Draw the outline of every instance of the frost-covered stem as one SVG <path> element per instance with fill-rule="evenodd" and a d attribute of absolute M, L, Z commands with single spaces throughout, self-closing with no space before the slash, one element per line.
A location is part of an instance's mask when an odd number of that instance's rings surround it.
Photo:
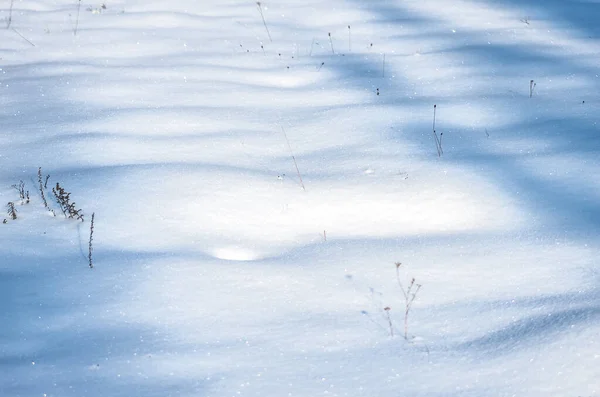
<path fill-rule="evenodd" d="M 267 32 L 270 42 L 272 42 L 272 39 L 268 28 L 265 20 L 262 8 L 261 2 L 256 2 L 257 5 L 265 28 Z"/>
<path fill-rule="evenodd" d="M 93 268 L 92 254 L 93 250 L 93 237 L 94 227 L 95 213 L 92 213 L 90 229 L 89 246 L 89 253 L 88 257 L 89 261 L 89 268 Z"/>
<path fill-rule="evenodd" d="M 331 47 L 332 54 L 335 54 L 333 45 L 332 41 L 332 37 L 330 31 L 328 34 Z"/>

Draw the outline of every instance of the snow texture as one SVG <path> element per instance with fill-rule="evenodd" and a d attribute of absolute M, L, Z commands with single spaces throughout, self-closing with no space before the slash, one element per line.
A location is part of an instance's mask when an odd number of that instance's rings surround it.
<path fill-rule="evenodd" d="M 600 128 L 597 123 L 600 112 L 600 3 L 596 0 L 294 0 L 257 2 L 234 0 L 119 0 L 97 3 L 57 0 L 5 0 L 0 7 L 0 204 L 14 203 L 18 214 L 0 227 L 0 397 L 362 396 L 366 397 L 511 396 L 600 396 Z M 84 214 L 84 222 L 63 217 L 50 189 L 59 182 Z M 404 339 L 404 298 L 396 276 L 396 261 L 403 287 L 414 277 L 420 288 L 408 317 L 408 334 Z M 56 216 L 44 208 L 37 177 L 38 166 L 49 179 L 44 193 Z M 91 212 L 95 213 L 92 269 L 87 265 Z M 31 201 L 23 203 L 14 187 L 22 179 Z M 435 139 L 441 140 L 443 154 L 438 156 Z"/>

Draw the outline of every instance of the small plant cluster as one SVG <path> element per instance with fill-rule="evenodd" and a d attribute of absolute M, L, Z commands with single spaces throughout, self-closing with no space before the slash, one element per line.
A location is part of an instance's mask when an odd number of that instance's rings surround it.
<path fill-rule="evenodd" d="M 84 222 L 84 215 L 81 209 L 77 209 L 75 202 L 71 202 L 71 193 L 69 192 L 57 182 L 52 189 L 55 200 L 65 217 L 69 219 L 76 219 Z M 37 173 L 38 181 L 38 187 L 41 199 L 45 209 L 56 216 L 55 212 L 50 206 L 46 197 L 50 175 L 43 176 L 42 169 L 40 166 Z M 18 184 L 12 185 L 19 195 L 20 204 L 22 205 L 30 203 L 30 195 L 29 191 L 25 189 L 25 184 L 21 179 Z M 94 268 L 92 259 L 93 245 L 93 240 L 95 213 L 93 213 L 91 218 L 90 231 L 88 246 L 88 264 L 90 268 Z M 18 216 L 18 212 L 14 201 L 10 201 L 6 206 L 7 213 L 10 219 L 17 220 Z M 4 224 L 8 223 L 8 219 L 2 219 Z"/>
<path fill-rule="evenodd" d="M 18 184 L 15 184 L 10 187 L 14 188 L 19 194 L 20 205 L 24 205 L 30 203 L 30 195 L 28 189 L 26 192 L 24 183 L 21 179 Z M 17 217 L 18 212 L 15 205 L 15 201 L 11 201 L 6 204 L 7 213 L 10 219 L 16 220 L 18 216 Z M 8 223 L 8 220 L 6 218 L 2 220 L 4 224 Z"/>
<path fill-rule="evenodd" d="M 401 280 L 399 270 L 402 265 L 400 262 L 395 263 L 396 269 L 396 275 L 398 284 L 402 292 L 404 300 L 404 338 L 408 340 L 408 317 L 414 301 L 421 287 L 421 284 L 417 284 L 415 278 L 413 277 L 408 285 L 406 290 Z"/>
<path fill-rule="evenodd" d="M 400 273 L 400 269 L 403 263 L 397 262 L 395 263 L 396 271 L 396 279 L 402 293 L 403 303 L 403 331 L 402 333 L 405 340 L 409 341 L 408 326 L 409 317 L 414 302 L 422 286 L 416 282 L 416 278 L 411 278 L 407 284 L 403 282 Z M 369 318 L 369 320 L 382 329 L 382 330 L 387 331 L 392 338 L 397 334 L 401 334 L 394 325 L 394 318 L 392 308 L 391 306 L 384 306 L 382 302 L 378 299 L 375 303 L 375 297 L 384 295 L 370 288 L 371 293 L 371 297 L 374 301 L 377 311 L 381 310 L 381 320 L 385 321 L 386 325 L 385 327 L 381 323 L 370 316 L 369 312 L 363 310 L 361 313 Z M 346 277 L 351 279 L 351 275 Z"/>
<path fill-rule="evenodd" d="M 397 281 L 402 293 L 404 302 L 403 303 L 403 324 L 404 322 L 403 336 L 405 340 L 409 340 L 408 333 L 408 319 L 413 304 L 421 288 L 421 284 L 417 284 L 415 278 L 412 278 L 408 284 L 408 288 L 405 288 L 400 276 L 400 267 L 403 265 L 399 262 L 395 263 L 396 269 L 396 275 Z M 394 331 L 395 329 L 391 313 L 393 309 L 389 306 L 385 306 L 383 309 L 385 319 L 389 328 L 389 332 L 391 337 L 395 335 Z"/>
<path fill-rule="evenodd" d="M 30 201 L 29 191 L 27 190 L 26 192 L 24 183 L 21 179 L 18 184 L 12 185 L 12 186 L 19 194 L 20 202 L 21 200 L 21 205 L 26 204 L 28 204 Z"/>
<path fill-rule="evenodd" d="M 52 190 L 55 196 L 56 201 L 60 207 L 61 211 L 62 211 L 66 218 L 76 219 L 84 221 L 84 217 L 81 209 L 76 209 L 75 202 L 70 202 L 70 197 L 71 193 L 68 192 L 57 182 L 55 187 Z"/>

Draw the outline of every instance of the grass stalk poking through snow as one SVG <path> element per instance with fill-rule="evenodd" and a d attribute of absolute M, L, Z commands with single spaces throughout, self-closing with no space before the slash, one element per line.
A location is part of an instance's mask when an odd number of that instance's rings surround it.
<path fill-rule="evenodd" d="M 84 219 L 84 216 L 81 209 L 76 209 L 75 202 L 70 202 L 70 197 L 71 193 L 67 192 L 64 188 L 60 186 L 57 181 L 56 187 L 52 189 L 53 193 L 54 193 L 56 202 L 58 203 L 62 211 L 66 218 L 71 218 L 81 220 L 83 223 Z"/>
<path fill-rule="evenodd" d="M 95 213 L 92 213 L 90 229 L 89 246 L 88 257 L 89 263 L 89 267 L 91 268 L 95 267 L 93 265 L 92 255 L 93 249 L 93 237 L 94 227 Z"/>
<path fill-rule="evenodd" d="M 437 105 L 434 105 L 433 120 L 433 133 L 436 145 L 436 148 L 439 158 L 443 153 L 442 145 L 441 141 L 443 133 L 438 137 L 436 130 L 436 113 Z"/>
<path fill-rule="evenodd" d="M 12 22 L 12 16 L 14 0 L 11 0 L 10 3 L 9 11 L 9 15 L 7 19 L 7 24 L 6 28 L 9 29 Z"/>
<path fill-rule="evenodd" d="M 533 79 L 531 80 L 530 81 L 530 96 L 528 97 L 532 98 L 536 84 Z"/>
<path fill-rule="evenodd" d="M 394 265 L 396 265 L 396 273 L 397 281 L 403 294 L 405 307 L 404 318 L 404 338 L 408 341 L 408 319 L 411 308 L 414 301 L 422 285 L 416 283 L 415 278 L 412 278 L 407 289 L 405 289 L 402 283 L 400 278 L 399 269 L 402 265 L 399 261 Z"/>
<path fill-rule="evenodd" d="M 333 45 L 331 33 L 329 32 L 328 34 L 331 48 L 332 54 L 335 54 Z"/>
<path fill-rule="evenodd" d="M 283 129 L 283 125 L 281 128 L 283 133 L 286 140 L 287 145 L 295 165 L 300 182 L 303 189 L 304 190 L 306 190 L 298 167 L 297 162 L 296 160 L 290 144 L 286 133 L 284 127 Z"/>
<path fill-rule="evenodd" d="M 270 42 L 272 42 L 272 39 L 267 25 L 264 16 L 262 8 L 261 2 L 256 2 L 257 5 L 265 28 L 267 32 Z"/>
<path fill-rule="evenodd" d="M 25 186 L 24 182 L 20 179 L 19 184 L 12 185 L 13 188 L 19 193 L 19 197 L 21 201 L 21 205 L 28 203 L 29 203 L 30 199 L 29 195 L 29 191 L 25 191 Z"/>
<path fill-rule="evenodd" d="M 35 44 L 28 39 L 24 36 L 18 31 L 17 31 L 14 27 L 10 29 L 13 31 L 23 39 L 31 45 L 35 47 Z"/>
<path fill-rule="evenodd" d="M 74 30 L 74 35 L 77 35 L 79 21 L 80 13 L 81 4 L 81 0 L 78 0 L 78 4 L 77 11 L 76 20 Z"/>
<path fill-rule="evenodd" d="M 44 191 L 44 186 L 42 180 L 42 170 L 40 166 L 38 169 L 38 177 L 39 189 L 42 200 L 44 205 L 47 210 L 51 210 L 50 209 L 47 202 Z"/>

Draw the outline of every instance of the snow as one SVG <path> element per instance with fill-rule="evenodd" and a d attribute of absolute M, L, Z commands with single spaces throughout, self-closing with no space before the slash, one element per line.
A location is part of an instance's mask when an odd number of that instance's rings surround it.
<path fill-rule="evenodd" d="M 15 202 L 19 217 L 0 226 L 0 396 L 369 396 L 600 396 L 599 212 L 598 67 L 598 3 L 590 0 L 473 0 L 305 1 L 260 2 L 272 41 L 268 39 L 256 2 L 233 0 L 122 1 L 81 4 L 76 36 L 77 1 L 14 0 L 10 28 L 0 30 L 0 203 Z M 50 190 L 59 181 L 86 216 L 84 222 L 63 218 Z M 396 275 L 396 261 L 405 288 L 413 277 L 421 287 L 408 316 L 408 338 L 404 339 L 404 300 Z M 45 209 L 38 189 L 37 168 L 50 177 L 45 193 L 56 218 Z M 432 129 L 434 104 L 444 155 L 437 156 Z M 95 214 L 92 270 L 87 264 L 91 212 Z M 32 201 L 22 206 L 14 186 L 23 179 Z M 10 1 L 0 5 L 0 20 L 8 21 Z M 391 335 L 385 308 L 389 307 L 395 336 Z"/>

